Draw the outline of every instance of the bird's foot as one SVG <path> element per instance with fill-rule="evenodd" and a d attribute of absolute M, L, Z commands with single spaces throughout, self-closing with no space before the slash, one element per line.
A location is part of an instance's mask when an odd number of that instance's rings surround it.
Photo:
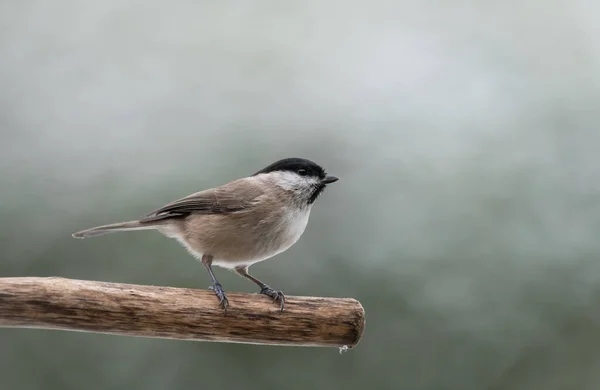
<path fill-rule="evenodd" d="M 266 286 L 261 289 L 260 293 L 268 296 L 272 298 L 273 302 L 279 302 L 280 304 L 280 310 L 283 311 L 284 309 L 285 300 L 285 296 L 282 291 L 278 291 L 274 290 L 268 286 Z"/>
<path fill-rule="evenodd" d="M 219 298 L 219 306 L 224 309 L 225 314 L 227 313 L 227 309 L 229 305 L 227 297 L 225 292 L 222 287 L 220 283 L 215 283 L 215 284 L 209 287 L 209 289 L 214 291 L 216 296 Z"/>

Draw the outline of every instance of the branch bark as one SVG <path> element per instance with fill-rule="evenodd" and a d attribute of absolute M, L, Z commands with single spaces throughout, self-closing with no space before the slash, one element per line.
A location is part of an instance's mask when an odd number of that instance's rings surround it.
<path fill-rule="evenodd" d="M 0 327 L 40 328 L 105 333 L 122 335 L 205 341 L 304 346 L 355 347 L 362 336 L 365 324 L 365 311 L 357 300 L 350 298 L 286 297 L 285 312 L 279 312 L 279 305 L 272 303 L 269 297 L 257 294 L 228 293 L 230 305 L 226 314 L 219 308 L 217 299 L 212 291 L 180 288 L 136 285 L 54 278 L 25 277 L 21 278 L 0 278 Z"/>

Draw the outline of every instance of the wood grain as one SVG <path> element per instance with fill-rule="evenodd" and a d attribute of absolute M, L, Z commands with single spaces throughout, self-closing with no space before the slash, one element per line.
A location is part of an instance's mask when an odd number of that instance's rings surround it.
<path fill-rule="evenodd" d="M 353 298 L 286 297 L 285 312 L 279 312 L 279 306 L 264 295 L 228 292 L 230 306 L 226 314 L 219 307 L 213 291 L 179 288 L 123 284 L 55 278 L 24 277 L 20 278 L 0 278 L 0 327 L 38 328 L 94 332 L 122 335 L 190 340 L 297 346 L 355 347 L 362 336 L 365 324 L 365 313 L 360 303 Z"/>

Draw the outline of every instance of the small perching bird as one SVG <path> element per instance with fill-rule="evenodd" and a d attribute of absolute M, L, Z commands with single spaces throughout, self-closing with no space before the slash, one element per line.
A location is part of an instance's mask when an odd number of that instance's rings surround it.
<path fill-rule="evenodd" d="M 284 308 L 285 297 L 282 292 L 273 289 L 248 273 L 249 266 L 272 257 L 290 248 L 302 235 L 307 225 L 311 209 L 315 201 L 328 184 L 338 181 L 337 177 L 327 175 L 322 167 L 309 160 L 301 158 L 286 158 L 270 165 L 250 176 L 235 180 L 218 187 L 198 192 L 170 203 L 156 210 L 139 220 L 100 226 L 74 233 L 74 238 L 86 238 L 119 231 L 144 230 L 156 230 L 168 237 L 177 239 L 192 254 L 200 260 L 207 270 L 213 282 L 212 288 L 219 300 L 220 305 L 226 312 L 228 305 L 228 300 L 225 292 L 213 273 L 212 265 L 234 270 L 240 275 L 254 282 L 261 288 L 260 293 L 270 297 Z"/>

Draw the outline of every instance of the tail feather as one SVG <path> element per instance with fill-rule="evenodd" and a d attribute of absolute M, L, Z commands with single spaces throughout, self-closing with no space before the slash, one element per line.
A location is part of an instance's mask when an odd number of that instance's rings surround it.
<path fill-rule="evenodd" d="M 158 228 L 159 224 L 155 224 L 141 223 L 138 221 L 129 221 L 127 222 L 117 223 L 105 225 L 100 226 L 80 231 L 72 234 L 73 237 L 83 239 L 83 238 L 92 237 L 115 232 L 122 231 L 145 230 L 150 230 Z"/>

